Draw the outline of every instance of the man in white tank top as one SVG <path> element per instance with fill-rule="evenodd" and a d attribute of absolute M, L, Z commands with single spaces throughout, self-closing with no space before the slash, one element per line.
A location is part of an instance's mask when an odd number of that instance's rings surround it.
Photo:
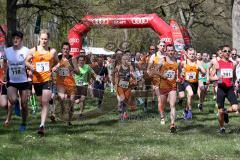
<path fill-rule="evenodd" d="M 26 57 L 29 52 L 28 48 L 23 46 L 22 44 L 23 38 L 23 33 L 17 31 L 12 34 L 12 40 L 13 46 L 8 48 L 5 50 L 7 62 L 8 63 L 7 82 L 7 93 L 10 104 L 13 105 L 16 103 L 18 96 L 18 92 L 19 94 L 21 99 L 22 117 L 22 123 L 19 128 L 20 132 L 21 132 L 25 131 L 26 127 L 26 123 L 28 112 L 27 104 L 28 96 L 29 83 L 28 81 L 26 69 L 25 65 L 25 61 Z"/>

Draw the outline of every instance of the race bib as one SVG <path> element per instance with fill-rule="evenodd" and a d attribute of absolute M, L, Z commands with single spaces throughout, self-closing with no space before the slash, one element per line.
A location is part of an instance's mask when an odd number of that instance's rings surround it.
<path fill-rule="evenodd" d="M 84 84 L 84 82 L 80 80 L 78 80 L 76 84 L 78 86 L 83 86 Z"/>
<path fill-rule="evenodd" d="M 69 76 L 70 74 L 70 72 L 68 68 L 59 68 L 58 73 L 60 76 Z"/>
<path fill-rule="evenodd" d="M 221 69 L 221 76 L 224 78 L 232 78 L 233 76 L 233 70 L 231 69 Z"/>
<path fill-rule="evenodd" d="M 187 72 L 186 75 L 186 80 L 195 80 L 196 78 L 196 72 Z"/>
<path fill-rule="evenodd" d="M 175 71 L 171 70 L 167 70 L 165 73 L 165 76 L 169 79 L 174 79 L 175 77 Z"/>
<path fill-rule="evenodd" d="M 39 72 L 46 72 L 50 70 L 49 63 L 50 62 L 37 62 L 36 65 L 36 71 Z"/>
<path fill-rule="evenodd" d="M 120 80 L 119 82 L 119 86 L 123 88 L 128 88 L 129 86 L 129 82 L 128 81 Z"/>
<path fill-rule="evenodd" d="M 20 66 L 11 66 L 10 68 L 10 72 L 11 72 L 13 76 L 19 76 L 19 75 L 23 74 L 22 69 Z"/>
<path fill-rule="evenodd" d="M 141 72 L 137 70 L 137 71 L 134 72 L 134 77 L 135 77 L 137 81 L 141 80 L 143 74 L 141 73 L 143 72 Z"/>

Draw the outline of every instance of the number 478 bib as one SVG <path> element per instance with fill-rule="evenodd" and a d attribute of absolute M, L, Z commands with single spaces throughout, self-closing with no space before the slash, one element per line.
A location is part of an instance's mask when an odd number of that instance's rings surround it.
<path fill-rule="evenodd" d="M 50 62 L 37 62 L 36 65 L 36 71 L 39 72 L 46 72 L 50 70 L 49 63 Z"/>

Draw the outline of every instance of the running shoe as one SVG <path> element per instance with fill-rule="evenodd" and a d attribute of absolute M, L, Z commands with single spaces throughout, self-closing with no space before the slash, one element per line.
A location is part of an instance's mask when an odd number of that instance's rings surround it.
<path fill-rule="evenodd" d="M 176 129 L 174 124 L 171 124 L 170 129 L 170 133 L 176 133 Z"/>
<path fill-rule="evenodd" d="M 185 120 L 189 119 L 187 118 L 188 116 L 188 110 L 184 110 L 183 115 L 183 119 Z"/>
<path fill-rule="evenodd" d="M 200 112 L 203 112 L 203 104 L 198 104 L 198 108 Z"/>
<path fill-rule="evenodd" d="M 213 96 L 213 100 L 216 100 L 216 96 Z"/>
<path fill-rule="evenodd" d="M 21 124 L 19 127 L 19 130 L 22 134 L 26 129 L 26 125 L 25 124 Z"/>
<path fill-rule="evenodd" d="M 165 125 L 165 119 L 163 118 L 161 118 L 161 125 Z"/>
<path fill-rule="evenodd" d="M 219 131 L 220 133 L 221 134 L 225 134 L 225 128 L 223 127 L 222 128 L 221 127 Z"/>
<path fill-rule="evenodd" d="M 224 121 L 225 123 L 229 123 L 229 119 L 228 114 L 226 108 L 224 111 Z"/>
<path fill-rule="evenodd" d="M 3 127 L 7 128 L 8 126 L 9 128 L 9 122 L 5 121 L 3 124 Z"/>
<path fill-rule="evenodd" d="M 192 111 L 190 110 L 188 110 L 187 119 L 192 119 Z"/>
<path fill-rule="evenodd" d="M 37 133 L 42 136 L 44 136 L 45 132 L 45 130 L 44 126 L 43 126 L 39 127 L 39 128 Z"/>

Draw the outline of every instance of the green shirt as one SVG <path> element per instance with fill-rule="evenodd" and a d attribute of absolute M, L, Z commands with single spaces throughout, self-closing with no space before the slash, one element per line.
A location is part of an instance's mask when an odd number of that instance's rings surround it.
<path fill-rule="evenodd" d="M 74 74 L 74 79 L 76 83 L 77 87 L 78 86 L 88 85 L 89 77 L 94 71 L 92 69 L 89 65 L 85 64 L 81 67 L 79 67 L 79 69 L 80 73 L 76 74 Z"/>
<path fill-rule="evenodd" d="M 204 77 L 200 71 L 199 76 L 199 78 L 198 79 L 203 82 L 207 82 L 207 76 L 205 75 Z M 202 66 L 206 71 L 209 67 L 209 62 L 207 63 L 203 63 Z"/>

